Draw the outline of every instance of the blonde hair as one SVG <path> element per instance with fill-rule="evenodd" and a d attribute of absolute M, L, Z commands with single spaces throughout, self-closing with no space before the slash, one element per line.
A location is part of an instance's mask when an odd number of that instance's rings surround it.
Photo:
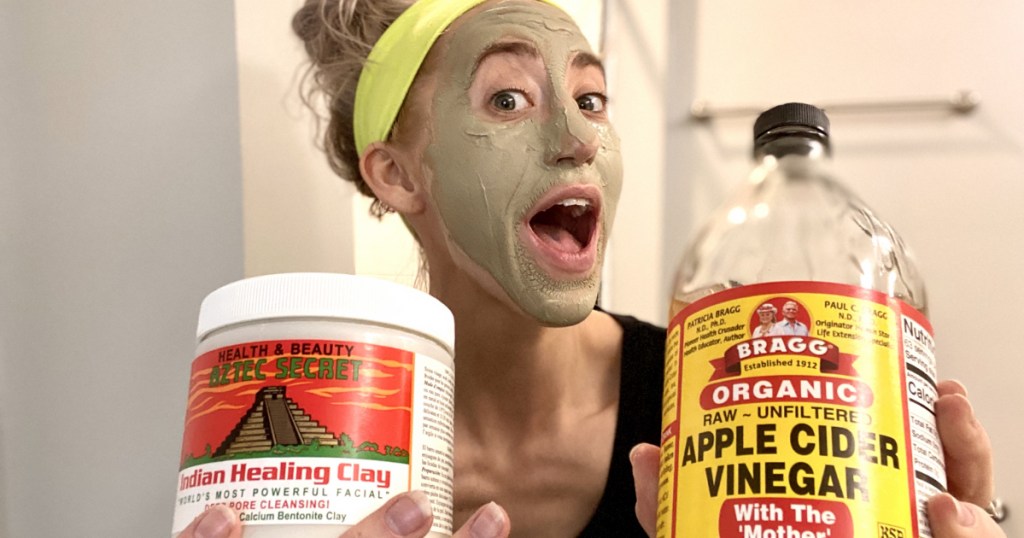
<path fill-rule="evenodd" d="M 292 29 L 303 42 L 311 64 L 302 78 L 301 91 L 303 100 L 319 118 L 323 147 L 332 170 L 343 179 L 353 182 L 359 192 L 372 198 L 371 213 L 379 217 L 390 211 L 375 195 L 361 176 L 353 126 L 353 116 L 356 88 L 360 74 L 371 49 L 390 24 L 412 4 L 415 0 L 306 0 L 305 4 L 293 15 Z"/>

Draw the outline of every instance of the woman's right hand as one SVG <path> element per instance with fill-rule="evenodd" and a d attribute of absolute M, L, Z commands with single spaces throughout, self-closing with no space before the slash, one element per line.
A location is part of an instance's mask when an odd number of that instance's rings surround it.
<path fill-rule="evenodd" d="M 425 536 L 429 531 L 433 521 L 432 509 L 426 495 L 420 491 L 413 491 L 395 496 L 378 509 L 340 536 L 345 538 L 417 538 Z M 178 538 L 241 538 L 241 523 L 236 512 L 222 505 L 218 505 L 205 511 L 181 533 Z M 510 531 L 510 522 L 507 513 L 495 502 L 483 506 L 454 534 L 452 538 L 507 538 Z"/>

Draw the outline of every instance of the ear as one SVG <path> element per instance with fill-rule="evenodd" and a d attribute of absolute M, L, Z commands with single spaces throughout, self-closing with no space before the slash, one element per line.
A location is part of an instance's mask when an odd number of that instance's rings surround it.
<path fill-rule="evenodd" d="M 402 150 L 386 142 L 374 142 L 369 145 L 360 158 L 360 171 L 364 180 L 381 201 L 401 214 L 415 214 L 424 211 L 426 191 L 421 174 L 412 175 L 418 170 L 413 170 L 414 163 L 407 159 Z"/>

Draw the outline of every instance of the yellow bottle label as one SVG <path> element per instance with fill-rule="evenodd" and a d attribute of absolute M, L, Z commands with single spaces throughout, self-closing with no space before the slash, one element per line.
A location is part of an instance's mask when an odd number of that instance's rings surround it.
<path fill-rule="evenodd" d="M 660 496 L 657 530 L 658 537 L 778 538 L 896 538 L 931 537 L 923 507 L 928 497 L 945 489 L 942 453 L 935 427 L 933 403 L 937 395 L 931 325 L 923 315 L 906 304 L 879 293 L 852 286 L 812 282 L 781 282 L 740 287 L 713 294 L 683 308 L 670 322 L 666 352 Z"/>

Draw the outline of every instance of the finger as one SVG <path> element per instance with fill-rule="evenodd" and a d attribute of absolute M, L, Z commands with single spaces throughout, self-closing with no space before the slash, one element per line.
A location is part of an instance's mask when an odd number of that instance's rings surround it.
<path fill-rule="evenodd" d="M 630 454 L 630 459 L 632 466 L 637 500 L 635 510 L 639 523 L 649 536 L 654 536 L 656 521 L 660 451 L 659 447 L 649 444 L 639 444 L 633 448 Z"/>
<path fill-rule="evenodd" d="M 971 404 L 963 394 L 956 391 L 939 397 L 935 404 L 937 426 L 944 450 L 948 488 L 950 493 L 960 500 L 983 506 L 987 505 L 994 497 L 993 458 L 990 440 L 985 430 L 976 419 Z"/>
<path fill-rule="evenodd" d="M 215 505 L 205 511 L 178 535 L 178 538 L 241 538 L 241 523 L 237 513 L 229 507 L 222 505 Z"/>
<path fill-rule="evenodd" d="M 934 538 L 1006 538 L 1005 534 L 995 522 L 977 505 L 959 502 L 951 495 L 943 493 L 935 496 L 928 501 L 928 513 Z"/>
<path fill-rule="evenodd" d="M 452 538 L 508 538 L 511 528 L 510 520 L 506 512 L 497 503 L 491 502 L 478 509 L 470 519 L 454 534 Z"/>
<path fill-rule="evenodd" d="M 948 394 L 959 394 L 965 397 L 969 396 L 968 395 L 966 388 L 963 384 L 956 380 L 940 380 L 937 386 L 939 397 Z"/>
<path fill-rule="evenodd" d="M 383 506 L 359 522 L 343 534 L 343 538 L 400 538 L 425 536 L 432 526 L 433 520 L 432 509 L 426 494 L 421 491 L 412 491 L 395 496 L 387 501 Z"/>

